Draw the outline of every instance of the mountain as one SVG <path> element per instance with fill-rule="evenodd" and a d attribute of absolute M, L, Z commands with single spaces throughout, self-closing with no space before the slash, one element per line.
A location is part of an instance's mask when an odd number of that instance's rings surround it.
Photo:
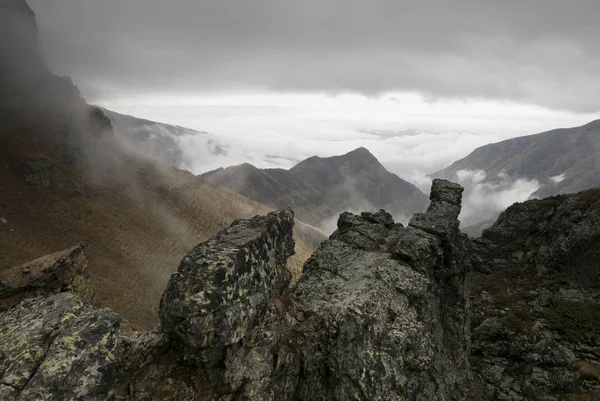
<path fill-rule="evenodd" d="M 206 133 L 182 127 L 152 121 L 118 113 L 106 109 L 102 109 L 112 123 L 115 134 L 127 148 L 132 149 L 148 157 L 158 161 L 181 169 L 192 170 L 196 164 L 198 160 L 207 161 L 207 159 L 215 159 L 210 163 L 217 163 L 219 158 L 225 157 L 227 153 L 226 147 L 215 137 Z M 195 141 L 194 152 L 185 152 L 186 142 L 189 138 Z"/>
<path fill-rule="evenodd" d="M 249 164 L 245 164 L 204 173 L 201 178 L 210 183 L 228 188 L 236 192 L 276 209 L 290 207 L 294 209 L 299 219 L 313 225 L 329 230 L 341 212 L 348 210 L 369 210 L 386 209 L 400 220 L 405 220 L 412 214 L 423 210 L 428 201 L 427 197 L 418 188 L 386 170 L 366 148 L 359 148 L 345 155 L 327 158 L 312 157 L 301 162 L 289 170 L 279 169 L 259 169 Z"/>
<path fill-rule="evenodd" d="M 478 148 L 466 157 L 435 173 L 431 176 L 456 180 L 459 170 L 484 171 L 488 180 L 493 181 L 503 173 L 514 179 L 523 178 L 530 180 L 538 180 L 541 186 L 532 196 L 541 197 L 563 193 L 575 192 L 598 186 L 600 186 L 600 119 L 579 127 L 554 130 L 538 134 L 511 139 Z"/>
<path fill-rule="evenodd" d="M 23 0 L 1 0 L 0 5 L 0 29 L 10 41 L 0 40 L 2 53 L 11 57 L 1 59 L 0 78 L 0 241 L 0 272 L 39 256 L 69 248 L 80 242 L 85 243 L 89 259 L 90 286 L 96 293 L 95 304 L 119 311 L 132 327 L 151 327 L 157 322 L 156 312 L 164 286 L 189 248 L 215 234 L 235 220 L 269 212 L 270 208 L 228 190 L 208 184 L 190 173 L 166 165 L 124 148 L 109 119 L 101 108 L 88 105 L 70 79 L 57 77 L 48 70 L 37 50 L 37 28 L 33 12 Z M 325 238 L 321 232 L 305 224 L 297 223 L 295 232 L 296 254 L 288 268 L 297 276 L 303 261 L 308 258 L 316 245 Z"/>

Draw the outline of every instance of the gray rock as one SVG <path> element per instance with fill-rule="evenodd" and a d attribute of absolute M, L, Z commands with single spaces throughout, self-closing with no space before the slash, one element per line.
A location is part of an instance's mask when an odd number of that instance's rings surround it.
<path fill-rule="evenodd" d="M 476 267 L 481 271 L 488 272 L 501 270 L 517 264 L 527 268 L 546 278 L 565 281 L 584 286 L 600 286 L 600 271 L 597 267 L 600 262 L 600 189 L 592 189 L 578 194 L 561 195 L 541 200 L 533 200 L 515 204 L 502 213 L 494 225 L 483 232 L 482 238 L 474 241 L 479 261 Z"/>
<path fill-rule="evenodd" d="M 3 396 L 2 400 L 62 400 L 66 399 L 81 400 L 108 400 L 112 392 L 112 383 L 116 366 L 114 353 L 120 320 L 117 314 L 108 310 L 99 310 L 84 304 L 75 296 L 69 293 L 62 293 L 48 298 L 40 297 L 25 300 L 0 316 L 0 392 Z"/>
<path fill-rule="evenodd" d="M 8 222 L 5 218 L 0 218 L 0 223 L 5 224 L 9 223 Z"/>
<path fill-rule="evenodd" d="M 51 254 L 15 267 L 0 272 L 0 311 L 5 310 L 17 304 L 25 298 L 40 295 L 47 295 L 59 292 L 70 291 L 76 294 L 83 300 L 89 302 L 93 299 L 93 292 L 87 284 L 88 270 L 87 272 L 88 262 L 82 243 L 69 249 Z"/>

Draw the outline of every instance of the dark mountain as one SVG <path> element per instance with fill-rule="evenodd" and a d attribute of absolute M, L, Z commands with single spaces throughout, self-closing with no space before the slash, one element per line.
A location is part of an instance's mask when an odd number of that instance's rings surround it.
<path fill-rule="evenodd" d="M 312 157 L 301 162 L 289 170 L 277 169 L 259 169 L 249 164 L 244 164 L 206 173 L 201 177 L 210 183 L 226 187 L 245 196 L 277 209 L 290 207 L 294 209 L 299 219 L 329 230 L 329 221 L 334 223 L 340 213 L 347 210 L 374 210 L 382 208 L 387 210 L 399 219 L 404 220 L 411 215 L 424 209 L 428 201 L 427 197 L 418 188 L 386 170 L 366 148 L 359 148 L 345 155 L 327 158 Z"/>
<path fill-rule="evenodd" d="M 456 179 L 456 173 L 461 170 L 484 170 L 488 180 L 494 180 L 499 174 L 504 173 L 513 178 L 537 179 L 543 186 L 532 195 L 539 197 L 580 191 L 600 185 L 600 119 L 579 127 L 554 130 L 538 134 L 511 139 L 478 148 L 469 155 L 446 168 L 433 174 L 433 177 Z"/>

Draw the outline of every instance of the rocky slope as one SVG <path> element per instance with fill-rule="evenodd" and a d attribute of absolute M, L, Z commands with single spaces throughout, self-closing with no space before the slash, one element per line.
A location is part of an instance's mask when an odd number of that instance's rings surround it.
<path fill-rule="evenodd" d="M 119 316 L 110 311 L 92 308 L 69 292 L 26 299 L 0 315 L 0 393 L 6 400 L 30 398 L 100 400 L 115 398 L 125 400 L 167 399 L 182 400 L 312 400 L 333 399 L 398 400 L 456 400 L 464 396 L 469 387 L 469 282 L 468 239 L 459 232 L 456 218 L 460 210 L 461 186 L 437 180 L 432 188 L 431 205 L 426 213 L 415 215 L 407 228 L 397 224 L 387 212 L 341 215 L 338 230 L 306 264 L 302 278 L 290 288 L 291 273 L 286 269 L 286 260 L 293 252 L 293 212 L 289 209 L 248 220 L 238 220 L 220 234 L 190 250 L 167 285 L 160 308 L 160 324 L 152 333 L 127 335 L 119 331 Z"/>
<path fill-rule="evenodd" d="M 475 268 L 484 274 L 473 275 L 473 355 L 471 359 L 475 378 L 474 399 L 519 400 L 600 400 L 600 219 L 600 189 L 594 189 L 582 193 L 552 197 L 513 205 L 502 214 L 496 223 L 474 242 Z"/>
<path fill-rule="evenodd" d="M 532 195 L 539 197 L 545 197 L 562 193 L 572 193 L 600 186 L 600 119 L 579 127 L 553 130 L 548 132 L 506 140 L 498 143 L 483 146 L 473 151 L 470 155 L 435 173 L 431 176 L 456 180 L 456 173 L 461 170 L 484 171 L 488 180 L 494 181 L 502 172 L 513 178 L 524 178 L 530 180 L 537 179 L 542 187 Z"/>
<path fill-rule="evenodd" d="M 329 231 L 340 213 L 347 210 L 372 210 L 385 209 L 399 219 L 406 220 L 414 213 L 424 210 L 428 199 L 418 188 L 386 170 L 366 148 L 360 148 L 345 155 L 328 158 L 312 157 L 301 162 L 289 170 L 277 169 L 267 169 L 261 170 L 247 164 L 217 170 L 201 175 L 204 180 L 213 184 L 225 187 L 276 209 L 290 207 L 294 209 L 299 219 L 308 223 Z"/>

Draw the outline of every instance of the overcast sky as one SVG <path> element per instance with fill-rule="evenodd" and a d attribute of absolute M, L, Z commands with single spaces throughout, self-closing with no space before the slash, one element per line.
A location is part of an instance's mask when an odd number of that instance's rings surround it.
<path fill-rule="evenodd" d="M 315 0 L 51 0 L 30 0 L 43 32 L 43 47 L 52 68 L 58 72 L 71 75 L 90 98 L 142 94 L 218 91 L 255 91 L 358 92 L 370 95 L 392 91 L 416 91 L 431 97 L 504 99 L 572 111 L 595 112 L 600 111 L 600 2 L 596 0 Z"/>

